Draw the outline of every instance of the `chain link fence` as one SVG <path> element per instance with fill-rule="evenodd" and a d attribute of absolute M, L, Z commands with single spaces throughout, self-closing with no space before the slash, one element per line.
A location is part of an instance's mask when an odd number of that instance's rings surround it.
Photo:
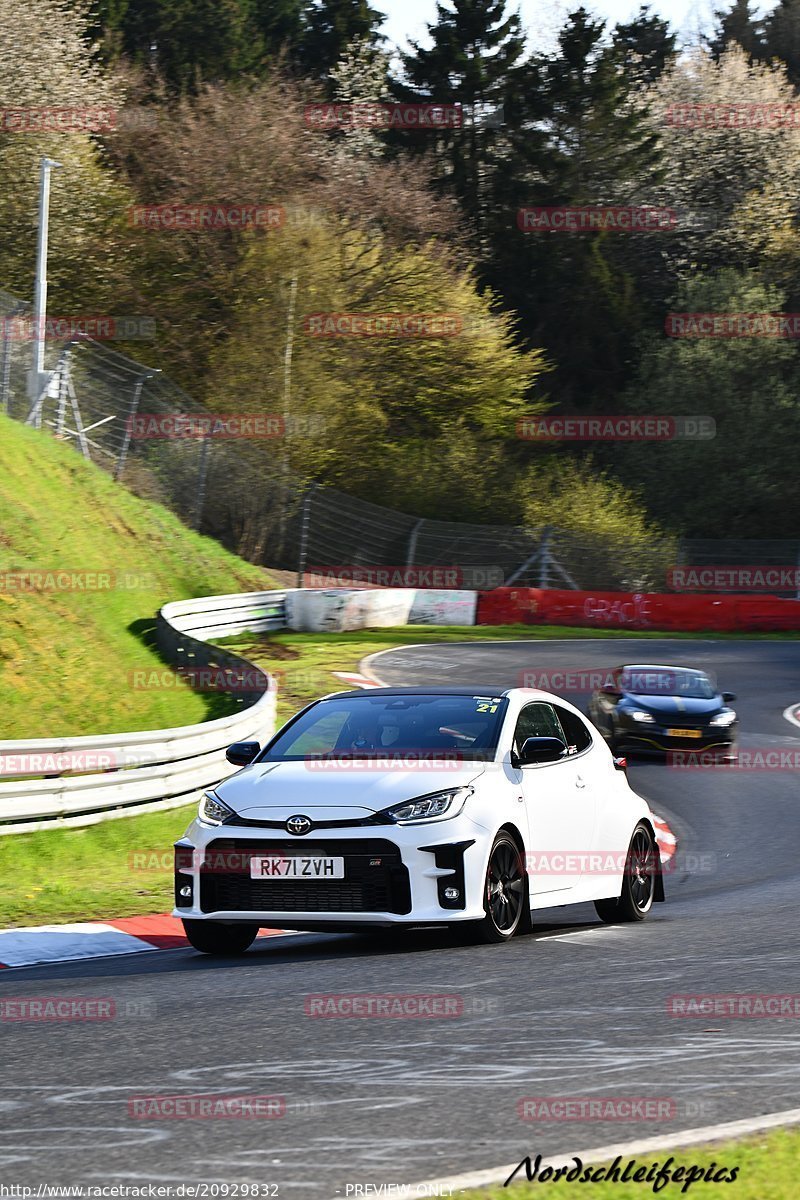
<path fill-rule="evenodd" d="M 31 342 L 14 334 L 13 318 L 29 315 L 31 306 L 0 290 L 0 411 L 19 421 L 53 432 L 138 494 L 165 504 L 189 525 L 213 537 L 248 561 L 295 573 L 311 585 L 320 580 L 347 582 L 347 574 L 386 566 L 397 571 L 429 567 L 448 572 L 444 585 L 488 590 L 502 584 L 615 591 L 669 591 L 672 568 L 683 565 L 800 566 L 800 540 L 706 542 L 665 538 L 648 542 L 577 533 L 551 526 L 537 527 L 480 525 L 436 520 L 405 514 L 293 476 L 288 472 L 282 447 L 276 442 L 210 436 L 138 437 L 136 419 L 194 417 L 204 410 L 162 372 L 137 361 L 102 343 L 83 337 L 64 342 L 46 341 L 45 363 L 50 382 L 35 401 L 27 395 Z M 787 585 L 771 591 L 796 596 L 797 587 Z"/>

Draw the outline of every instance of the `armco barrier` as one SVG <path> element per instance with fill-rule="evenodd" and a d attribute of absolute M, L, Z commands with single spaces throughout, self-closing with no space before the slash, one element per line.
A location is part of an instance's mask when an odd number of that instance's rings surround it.
<path fill-rule="evenodd" d="M 80 825 L 111 817 L 176 807 L 192 802 L 204 788 L 212 787 L 238 769 L 228 764 L 224 752 L 233 741 L 254 739 L 263 742 L 274 732 L 276 696 L 274 680 L 238 655 L 206 644 L 205 638 L 226 636 L 243 631 L 260 631 L 285 627 L 285 592 L 264 592 L 210 597 L 167 604 L 157 616 L 157 641 L 165 657 L 175 666 L 189 668 L 246 669 L 253 687 L 239 696 L 240 709 L 227 717 L 196 725 L 153 731 L 110 735 L 0 742 L 0 834 L 26 832 L 59 824 Z M 84 774 L 60 773 L 59 756 L 69 756 L 72 763 L 109 764 Z M 54 763 L 34 772 L 29 765 L 24 779 L 20 768 L 37 761 L 47 763 L 48 756 Z M 9 766 L 17 771 L 17 779 L 10 778 Z"/>
<path fill-rule="evenodd" d="M 695 632 L 772 631 L 800 631 L 800 601 L 782 599 L 769 596 L 587 592 L 549 589 L 501 588 L 479 595 L 476 623 L 480 625 L 518 624 L 541 624 Z"/>

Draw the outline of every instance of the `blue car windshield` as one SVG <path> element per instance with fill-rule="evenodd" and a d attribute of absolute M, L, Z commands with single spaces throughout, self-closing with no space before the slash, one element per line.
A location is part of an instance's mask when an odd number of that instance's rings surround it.
<path fill-rule="evenodd" d="M 376 758 L 400 756 L 451 759 L 489 760 L 494 757 L 500 730 L 508 701 L 489 692 L 483 695 L 381 695 L 365 691 L 357 695 L 320 700 L 286 727 L 260 757 L 260 761 L 288 761 L 329 756 Z"/>
<path fill-rule="evenodd" d="M 718 695 L 716 686 L 706 675 L 666 670 L 660 671 L 634 671 L 630 672 L 629 678 L 623 678 L 623 685 L 626 691 L 635 696 L 650 696 L 659 695 L 687 699 L 712 700 Z"/>

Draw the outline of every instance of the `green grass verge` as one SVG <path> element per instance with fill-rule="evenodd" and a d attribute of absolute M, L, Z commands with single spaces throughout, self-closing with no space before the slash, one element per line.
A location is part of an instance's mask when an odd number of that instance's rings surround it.
<path fill-rule="evenodd" d="M 672 1173 L 680 1168 L 701 1167 L 708 1171 L 715 1163 L 714 1174 L 727 1167 L 727 1174 L 718 1182 L 699 1180 L 688 1185 L 683 1177 L 654 1191 L 653 1183 L 607 1180 L 586 1183 L 546 1180 L 542 1184 L 537 1179 L 526 1181 L 524 1169 L 521 1173 L 522 1183 L 514 1182 L 507 1188 L 500 1185 L 457 1193 L 461 1200 L 527 1200 L 536 1195 L 566 1200 L 580 1197 L 584 1200 L 616 1200 L 657 1195 L 665 1200 L 686 1196 L 694 1200 L 709 1200 L 723 1196 L 732 1200 L 794 1200 L 800 1190 L 798 1183 L 798 1168 L 800 1164 L 800 1130 L 790 1128 L 744 1139 L 684 1150 L 653 1152 L 636 1157 L 636 1166 L 650 1168 L 656 1161 L 663 1167 L 670 1159 L 669 1168 Z M 733 1167 L 739 1169 L 733 1182 L 726 1182 Z M 630 1160 L 626 1157 L 619 1163 L 622 1171 Z"/>
<path fill-rule="evenodd" d="M 235 557 L 214 541 L 191 532 L 164 506 L 137 498 L 100 469 L 51 436 L 0 416 L 0 690 L 3 700 L 2 739 L 112 733 L 195 723 L 234 710 L 229 697 L 203 695 L 185 687 L 133 687 L 130 672 L 140 667 L 161 673 L 164 668 L 152 645 L 155 613 L 165 602 L 207 594 L 254 590 L 274 586 L 266 572 Z M 115 576 L 109 589 L 81 591 L 14 591 L 2 575 L 30 571 L 97 572 Z"/>
<path fill-rule="evenodd" d="M 194 812 L 194 805 L 164 813 L 121 818 L 81 829 L 60 829 L 0 837 L 0 869 L 4 882 L 0 905 L 0 927 L 164 911 L 172 905 L 172 880 L 168 852 L 173 841 L 182 834 Z M 325 693 L 348 687 L 334 675 L 334 671 L 356 671 L 363 657 L 381 650 L 412 644 L 486 640 L 619 637 L 618 631 L 521 626 L 477 628 L 412 626 L 400 628 L 325 634 L 281 633 L 263 637 L 244 635 L 224 642 L 277 676 L 279 684 L 278 718 L 283 721 L 303 705 Z M 133 854 L 167 853 L 162 870 L 143 870 L 133 863 Z"/>

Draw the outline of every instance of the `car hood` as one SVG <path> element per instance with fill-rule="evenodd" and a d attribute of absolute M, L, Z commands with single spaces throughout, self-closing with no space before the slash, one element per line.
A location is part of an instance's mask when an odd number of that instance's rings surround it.
<path fill-rule="evenodd" d="M 721 711 L 724 706 L 720 694 L 711 699 L 657 695 L 636 695 L 628 694 L 625 698 L 629 708 L 640 708 L 656 716 L 664 715 L 673 716 L 680 715 L 694 717 L 709 717 Z"/>
<path fill-rule="evenodd" d="M 471 761 L 450 765 L 445 769 L 425 769 L 421 766 L 396 769 L 362 760 L 345 765 L 303 760 L 290 762 L 257 762 L 234 775 L 215 788 L 215 793 L 237 813 L 250 819 L 283 820 L 293 815 L 306 814 L 318 820 L 342 820 L 366 817 L 405 800 L 449 788 L 467 785 L 484 773 L 487 763 Z"/>

